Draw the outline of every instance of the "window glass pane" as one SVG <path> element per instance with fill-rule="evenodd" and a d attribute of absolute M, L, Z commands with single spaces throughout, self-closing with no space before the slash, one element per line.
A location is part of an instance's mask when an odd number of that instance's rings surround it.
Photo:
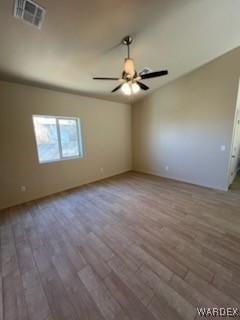
<path fill-rule="evenodd" d="M 34 121 L 34 126 L 36 138 L 38 152 L 39 162 L 44 162 L 58 160 L 60 159 L 57 129 L 56 123 L 56 119 L 51 117 L 43 117 L 35 116 L 33 117 Z"/>
<path fill-rule="evenodd" d="M 62 151 L 62 156 L 65 157 L 73 157 L 78 156 L 80 155 L 79 151 L 78 130 L 78 124 L 77 120 L 73 119 L 59 119 L 60 136 Z"/>

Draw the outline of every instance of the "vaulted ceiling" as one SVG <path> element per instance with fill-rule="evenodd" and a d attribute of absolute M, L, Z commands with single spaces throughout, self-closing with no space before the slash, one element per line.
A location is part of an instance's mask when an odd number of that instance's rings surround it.
<path fill-rule="evenodd" d="M 166 68 L 170 71 L 167 77 L 144 81 L 153 90 L 170 81 L 189 72 L 240 45 L 240 1 L 236 0 L 126 0 L 119 1 L 109 0 L 37 0 L 46 10 L 46 15 L 42 30 L 38 29 L 13 17 L 13 0 L 0 0 L 0 78 L 6 80 L 13 81 L 77 93 L 84 95 L 119 101 L 128 101 L 128 97 L 124 96 L 121 92 L 113 94 L 109 92 L 118 84 L 114 82 L 93 81 L 92 76 L 120 76 L 123 66 L 123 60 L 126 54 L 126 48 L 120 45 L 121 39 L 128 34 L 133 35 L 132 55 L 138 70 L 148 67 L 153 70 Z M 144 93 L 135 95 L 133 99 L 140 99 Z"/>

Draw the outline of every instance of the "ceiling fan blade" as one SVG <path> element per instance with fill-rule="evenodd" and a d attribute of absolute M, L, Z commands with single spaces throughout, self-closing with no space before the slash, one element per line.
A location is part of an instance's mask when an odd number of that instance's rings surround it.
<path fill-rule="evenodd" d="M 157 71 L 144 74 L 140 75 L 141 79 L 146 79 L 158 77 L 163 76 L 168 74 L 168 71 L 167 70 L 163 70 L 161 71 Z"/>
<path fill-rule="evenodd" d="M 142 90 L 146 90 L 145 91 L 149 89 L 149 87 L 142 83 L 138 81 L 136 81 L 139 86 Z"/>
<path fill-rule="evenodd" d="M 111 77 L 93 77 L 94 80 L 119 80 L 119 78 Z"/>
<path fill-rule="evenodd" d="M 112 90 L 111 92 L 113 93 L 120 89 L 122 85 L 121 83 L 120 85 L 119 85 Z"/>

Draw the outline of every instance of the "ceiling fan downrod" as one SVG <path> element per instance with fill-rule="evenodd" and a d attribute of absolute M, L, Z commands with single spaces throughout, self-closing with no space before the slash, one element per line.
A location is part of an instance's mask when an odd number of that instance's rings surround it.
<path fill-rule="evenodd" d="M 123 44 L 127 46 L 127 57 L 129 60 L 130 56 L 130 46 L 133 40 L 131 36 L 127 35 L 129 36 L 124 37 L 122 41 L 122 45 Z"/>

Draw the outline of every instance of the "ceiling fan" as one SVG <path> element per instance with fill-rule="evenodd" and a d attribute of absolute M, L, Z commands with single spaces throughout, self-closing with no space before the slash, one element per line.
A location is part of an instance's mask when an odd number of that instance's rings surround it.
<path fill-rule="evenodd" d="M 130 58 L 130 46 L 132 42 L 131 36 L 127 36 L 122 40 L 122 44 L 127 46 L 127 57 L 124 62 L 124 69 L 122 73 L 122 78 L 112 77 L 94 77 L 93 80 L 117 80 L 121 83 L 111 91 L 113 93 L 120 89 L 122 90 L 124 94 L 129 95 L 137 93 L 141 89 L 146 91 L 150 87 L 139 81 L 143 80 L 163 76 L 168 74 L 167 70 L 156 71 L 154 72 L 145 69 L 141 72 L 137 73 L 134 66 L 134 62 L 132 58 Z"/>

